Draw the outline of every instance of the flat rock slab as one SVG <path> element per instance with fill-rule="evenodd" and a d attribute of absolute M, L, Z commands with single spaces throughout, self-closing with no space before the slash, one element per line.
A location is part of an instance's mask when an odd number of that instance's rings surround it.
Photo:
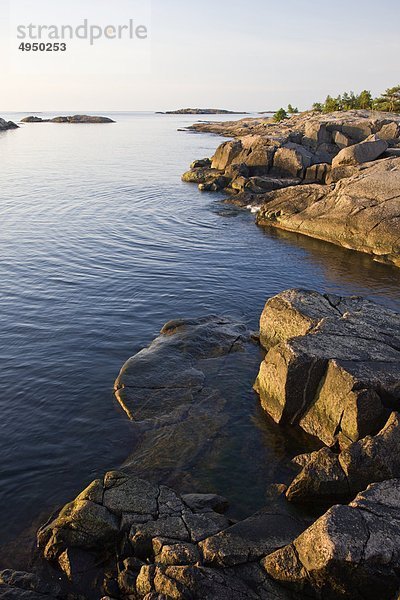
<path fill-rule="evenodd" d="M 200 548 L 206 564 L 222 567 L 231 567 L 259 560 L 264 555 L 272 551 L 273 547 L 277 548 L 286 545 L 287 540 L 292 540 L 306 528 L 304 522 L 283 511 L 264 509 L 254 515 L 207 539 L 200 543 Z"/>
<path fill-rule="evenodd" d="M 354 297 L 345 298 L 303 290 L 289 290 L 273 298 L 267 302 L 260 321 L 260 339 L 268 351 L 261 365 L 255 388 L 259 394 L 263 408 L 278 423 L 298 424 L 306 431 L 330 446 L 338 442 L 343 448 L 370 434 L 376 434 L 386 421 L 391 411 L 398 407 L 400 398 L 400 315 L 365 299 Z"/>
<path fill-rule="evenodd" d="M 348 505 L 337 505 L 332 508 L 301 535 L 291 544 L 266 557 L 262 562 L 268 574 L 280 583 L 312 596 L 329 600 L 344 598 L 355 600 L 373 600 L 377 598 L 390 600 L 397 597 L 400 584 L 400 479 L 394 479 L 381 483 L 373 484 Z"/>

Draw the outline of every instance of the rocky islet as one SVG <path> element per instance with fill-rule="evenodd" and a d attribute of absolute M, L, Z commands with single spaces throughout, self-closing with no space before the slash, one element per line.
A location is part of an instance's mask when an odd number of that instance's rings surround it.
<path fill-rule="evenodd" d="M 26 117 L 21 120 L 22 123 L 55 123 L 88 124 L 96 124 L 114 123 L 116 122 L 107 117 L 98 116 L 82 115 L 76 115 L 72 116 L 60 116 L 49 119 L 44 119 L 40 117 L 34 116 L 30 116 Z"/>

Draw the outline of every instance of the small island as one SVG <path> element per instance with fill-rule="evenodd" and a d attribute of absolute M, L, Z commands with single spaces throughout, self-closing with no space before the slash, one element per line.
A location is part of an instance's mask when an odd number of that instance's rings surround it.
<path fill-rule="evenodd" d="M 221 109 L 217 109 L 207 108 L 203 109 L 199 108 L 186 108 L 180 109 L 174 111 L 160 112 L 155 113 L 160 114 L 173 115 L 171 114 L 180 115 L 204 115 L 225 114 L 230 114 L 234 115 L 241 114 L 249 114 L 246 112 L 242 112 L 232 111 Z"/>
<path fill-rule="evenodd" d="M 85 124 L 92 123 L 96 124 L 101 123 L 114 123 L 116 122 L 107 117 L 98 116 L 78 115 L 72 116 L 60 116 L 50 119 L 43 119 L 39 117 L 35 116 L 28 116 L 21 120 L 21 122 L 26 123 L 62 123 Z"/>

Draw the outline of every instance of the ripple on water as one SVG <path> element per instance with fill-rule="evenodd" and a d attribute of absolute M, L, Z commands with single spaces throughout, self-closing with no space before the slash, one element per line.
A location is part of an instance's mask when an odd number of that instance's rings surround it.
<path fill-rule="evenodd" d="M 186 135 L 175 130 L 188 121 L 147 115 L 119 115 L 113 128 L 45 127 L 25 126 L 7 136 L 7 154 L 3 157 L 0 208 L 0 273 L 2 288 L 0 300 L 1 418 L 0 427 L 0 504 L 0 526 L 3 542 L 14 537 L 41 513 L 67 500 L 100 472 L 123 463 L 133 447 L 135 434 L 112 396 L 112 383 L 125 360 L 153 339 L 165 321 L 175 317 L 221 313 L 242 317 L 254 329 L 266 298 L 289 287 L 303 287 L 343 294 L 362 294 L 399 309 L 399 270 L 375 263 L 369 258 L 300 236 L 254 227 L 254 216 L 223 204 L 219 195 L 200 194 L 195 186 L 180 182 L 180 175 L 193 158 L 211 154 L 221 140 L 213 136 Z M 220 489 L 233 499 L 243 514 L 262 504 L 268 483 L 285 475 L 281 457 L 287 452 L 288 434 L 268 423 L 257 411 L 257 402 L 249 389 L 242 395 L 250 418 L 238 419 L 227 447 L 213 457 L 213 470 L 205 468 L 196 475 L 204 487 L 215 485 L 209 473 L 217 473 Z M 248 456 L 258 452 L 270 466 L 263 472 L 255 460 L 254 486 L 249 494 L 242 493 Z"/>

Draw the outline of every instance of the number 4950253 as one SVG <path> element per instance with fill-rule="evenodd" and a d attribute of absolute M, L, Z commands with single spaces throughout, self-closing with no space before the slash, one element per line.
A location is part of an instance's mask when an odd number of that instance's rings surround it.
<path fill-rule="evenodd" d="M 66 43 L 49 43 L 51 42 L 46 43 L 42 42 L 43 43 L 38 43 L 22 42 L 19 47 L 19 50 L 23 51 L 32 52 L 60 52 L 58 51 L 64 52 L 67 48 Z"/>

